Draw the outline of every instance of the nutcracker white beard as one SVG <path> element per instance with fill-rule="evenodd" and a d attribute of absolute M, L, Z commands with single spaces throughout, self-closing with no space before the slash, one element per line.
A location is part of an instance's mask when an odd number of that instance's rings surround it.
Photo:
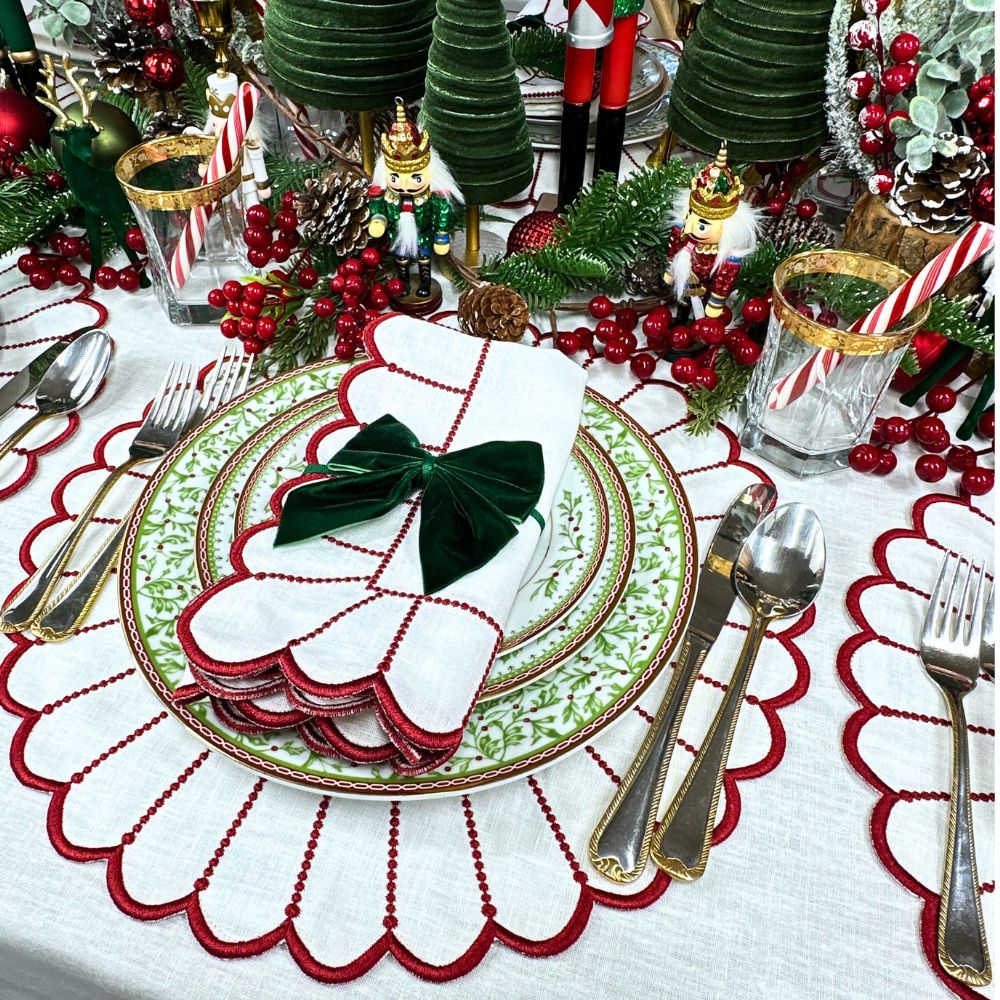
<path fill-rule="evenodd" d="M 417 256 L 419 245 L 417 228 L 415 216 L 412 211 L 402 211 L 400 215 L 397 227 L 397 234 L 392 246 L 392 251 L 399 256 L 409 258 Z"/>

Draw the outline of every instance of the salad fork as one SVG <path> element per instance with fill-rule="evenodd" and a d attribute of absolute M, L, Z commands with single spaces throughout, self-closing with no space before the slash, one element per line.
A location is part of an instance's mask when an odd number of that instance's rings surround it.
<path fill-rule="evenodd" d="M 994 677 L 995 671 L 995 644 L 994 621 L 995 587 L 991 587 L 985 610 L 982 635 L 980 647 L 980 666 L 990 677 Z"/>
<path fill-rule="evenodd" d="M 193 367 L 189 364 L 179 367 L 172 363 L 143 422 L 130 445 L 128 459 L 111 471 L 63 539 L 42 563 L 21 591 L 5 605 L 0 616 L 0 630 L 7 633 L 23 631 L 32 624 L 43 610 L 91 521 L 114 484 L 134 466 L 161 456 L 179 439 L 193 411 L 198 398 Z"/>
<path fill-rule="evenodd" d="M 975 687 L 979 671 L 984 612 L 984 570 L 971 562 L 964 571 L 962 560 L 946 555 L 941 567 L 924 624 L 920 645 L 920 656 L 930 678 L 939 686 L 947 702 L 952 724 L 953 757 L 947 845 L 939 911 L 937 937 L 938 959 L 951 977 L 972 986 L 983 986 L 991 982 L 991 968 L 980 900 L 971 815 L 968 736 L 963 697 Z"/>
<path fill-rule="evenodd" d="M 134 501 L 115 530 L 108 535 L 79 577 L 51 602 L 31 625 L 32 632 L 45 641 L 61 641 L 76 633 L 85 621 L 108 579 L 118 559 L 135 505 Z M 188 418 L 179 436 L 183 435 L 200 424 L 208 415 L 245 389 L 251 373 L 253 356 L 244 354 L 225 358 L 226 348 L 205 380 L 200 400 Z"/>

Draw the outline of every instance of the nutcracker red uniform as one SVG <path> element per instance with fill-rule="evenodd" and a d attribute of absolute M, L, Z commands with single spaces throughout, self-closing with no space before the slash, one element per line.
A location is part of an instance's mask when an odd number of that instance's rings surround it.
<path fill-rule="evenodd" d="M 704 300 L 704 313 L 711 318 L 719 316 L 736 282 L 743 260 L 757 245 L 758 212 L 741 199 L 744 184 L 729 166 L 726 145 L 724 141 L 715 160 L 698 172 L 692 181 L 690 192 L 682 192 L 674 202 L 671 235 L 668 248 L 669 266 L 663 280 L 674 287 L 680 317 L 688 315 L 693 297 Z"/>

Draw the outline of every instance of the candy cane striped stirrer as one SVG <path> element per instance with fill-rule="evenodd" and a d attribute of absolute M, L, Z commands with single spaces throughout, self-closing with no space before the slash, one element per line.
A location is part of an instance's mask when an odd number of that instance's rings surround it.
<path fill-rule="evenodd" d="M 962 236 L 889 295 L 865 316 L 852 325 L 851 331 L 869 335 L 881 335 L 936 293 L 955 277 L 992 249 L 995 239 L 995 229 L 991 224 L 976 222 Z M 779 381 L 770 392 L 767 405 L 772 410 L 782 409 L 825 380 L 844 358 L 840 352 L 822 348 L 811 358 Z"/>
<path fill-rule="evenodd" d="M 236 98 L 209 162 L 203 183 L 208 184 L 219 180 L 232 170 L 237 161 L 260 98 L 260 92 L 251 84 L 245 82 L 240 85 Z M 171 280 L 176 288 L 181 288 L 186 281 L 204 241 L 213 206 L 196 206 L 190 212 L 179 242 L 172 255 L 169 268 Z"/>

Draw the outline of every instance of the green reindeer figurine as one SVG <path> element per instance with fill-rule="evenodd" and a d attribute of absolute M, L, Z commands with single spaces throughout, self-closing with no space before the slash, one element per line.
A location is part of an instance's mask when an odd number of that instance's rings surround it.
<path fill-rule="evenodd" d="M 86 80 L 77 78 L 69 59 L 69 53 L 65 53 L 61 61 L 63 73 L 79 98 L 81 111 L 81 122 L 76 122 L 67 115 L 58 102 L 55 91 L 55 67 L 51 54 L 44 57 L 45 82 L 38 89 L 36 100 L 54 113 L 57 119 L 52 131 L 59 132 L 63 140 L 61 165 L 68 186 L 85 212 L 84 224 L 91 253 L 91 280 L 103 261 L 102 221 L 106 221 L 132 263 L 140 271 L 142 287 L 149 287 L 149 279 L 140 267 L 139 257 L 126 243 L 126 217 L 131 214 L 128 201 L 116 178 L 113 167 L 99 167 L 94 164 L 92 146 L 101 128 L 91 119 L 91 109 L 97 91 L 87 89 Z"/>

